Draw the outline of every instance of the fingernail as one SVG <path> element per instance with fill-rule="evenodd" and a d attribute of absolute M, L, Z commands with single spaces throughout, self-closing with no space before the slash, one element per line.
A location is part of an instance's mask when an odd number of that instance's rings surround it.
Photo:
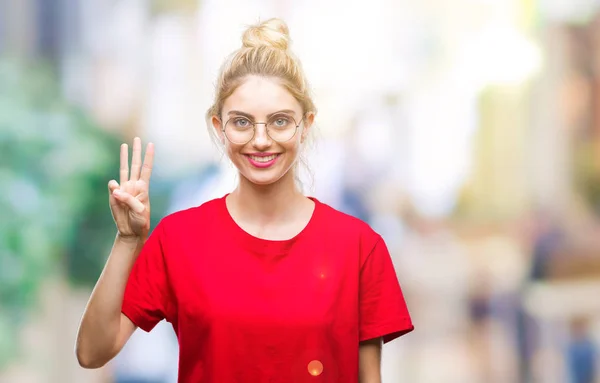
<path fill-rule="evenodd" d="M 116 188 L 113 192 L 113 195 L 118 195 L 116 196 L 120 195 L 120 191 L 117 189 Z"/>

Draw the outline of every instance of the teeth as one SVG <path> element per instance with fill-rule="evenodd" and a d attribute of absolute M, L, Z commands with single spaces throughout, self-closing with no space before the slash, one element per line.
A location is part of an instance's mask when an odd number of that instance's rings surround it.
<path fill-rule="evenodd" d="M 262 157 L 254 156 L 250 156 L 250 157 L 253 161 L 266 163 L 274 159 L 275 159 L 276 155 L 272 155 L 270 156 Z"/>

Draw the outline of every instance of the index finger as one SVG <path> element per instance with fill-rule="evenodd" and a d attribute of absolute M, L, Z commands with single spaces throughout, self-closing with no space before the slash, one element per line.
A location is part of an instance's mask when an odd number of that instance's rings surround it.
<path fill-rule="evenodd" d="M 146 149 L 144 160 L 142 167 L 140 179 L 148 184 L 149 184 L 150 179 L 152 171 L 154 154 L 154 147 L 153 143 L 148 143 Z"/>
<path fill-rule="evenodd" d="M 119 183 L 121 188 L 126 184 L 129 179 L 129 170 L 128 155 L 129 157 L 128 148 L 128 144 L 123 143 L 120 148 L 120 181 Z"/>

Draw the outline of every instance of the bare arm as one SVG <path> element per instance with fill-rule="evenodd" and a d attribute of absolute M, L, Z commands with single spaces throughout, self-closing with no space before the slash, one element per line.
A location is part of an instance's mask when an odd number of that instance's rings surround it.
<path fill-rule="evenodd" d="M 118 354 L 137 327 L 121 312 L 125 288 L 130 271 L 142 245 L 141 240 L 129 239 L 123 239 L 118 234 L 106 265 L 92 293 L 83 315 L 77 336 L 76 347 L 76 353 L 79 364 L 86 368 L 100 368 Z"/>
<path fill-rule="evenodd" d="M 129 153 L 127 144 L 121 145 L 120 158 L 120 184 L 113 180 L 108 183 L 109 204 L 118 232 L 113 247 L 103 271 L 91 295 L 83 315 L 77 335 L 75 350 L 79 364 L 86 368 L 98 368 L 103 366 L 119 352 L 137 327 L 121 312 L 125 290 L 130 273 L 148 235 L 150 224 L 149 184 L 152 167 L 154 151 L 153 143 L 148 144 L 143 164 L 141 158 L 141 139 L 134 138 L 131 171 L 129 171 Z"/>
<path fill-rule="evenodd" d="M 381 361 L 382 339 L 380 338 L 373 339 L 361 342 L 359 346 L 359 383 L 381 383 Z"/>

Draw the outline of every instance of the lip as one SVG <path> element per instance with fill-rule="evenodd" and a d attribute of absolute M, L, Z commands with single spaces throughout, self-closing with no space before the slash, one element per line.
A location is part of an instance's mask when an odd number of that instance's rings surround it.
<path fill-rule="evenodd" d="M 250 154 L 244 154 L 244 155 L 248 160 L 252 166 L 256 167 L 261 169 L 268 168 L 274 165 L 280 157 L 281 153 L 252 153 Z M 256 161 L 252 158 L 252 156 L 257 157 L 263 157 L 276 156 L 271 160 L 266 162 L 262 162 Z"/>
<path fill-rule="evenodd" d="M 262 157 L 266 157 L 274 155 L 279 155 L 280 153 L 262 152 L 258 152 L 254 153 L 244 153 L 244 155 L 249 156 Z"/>

